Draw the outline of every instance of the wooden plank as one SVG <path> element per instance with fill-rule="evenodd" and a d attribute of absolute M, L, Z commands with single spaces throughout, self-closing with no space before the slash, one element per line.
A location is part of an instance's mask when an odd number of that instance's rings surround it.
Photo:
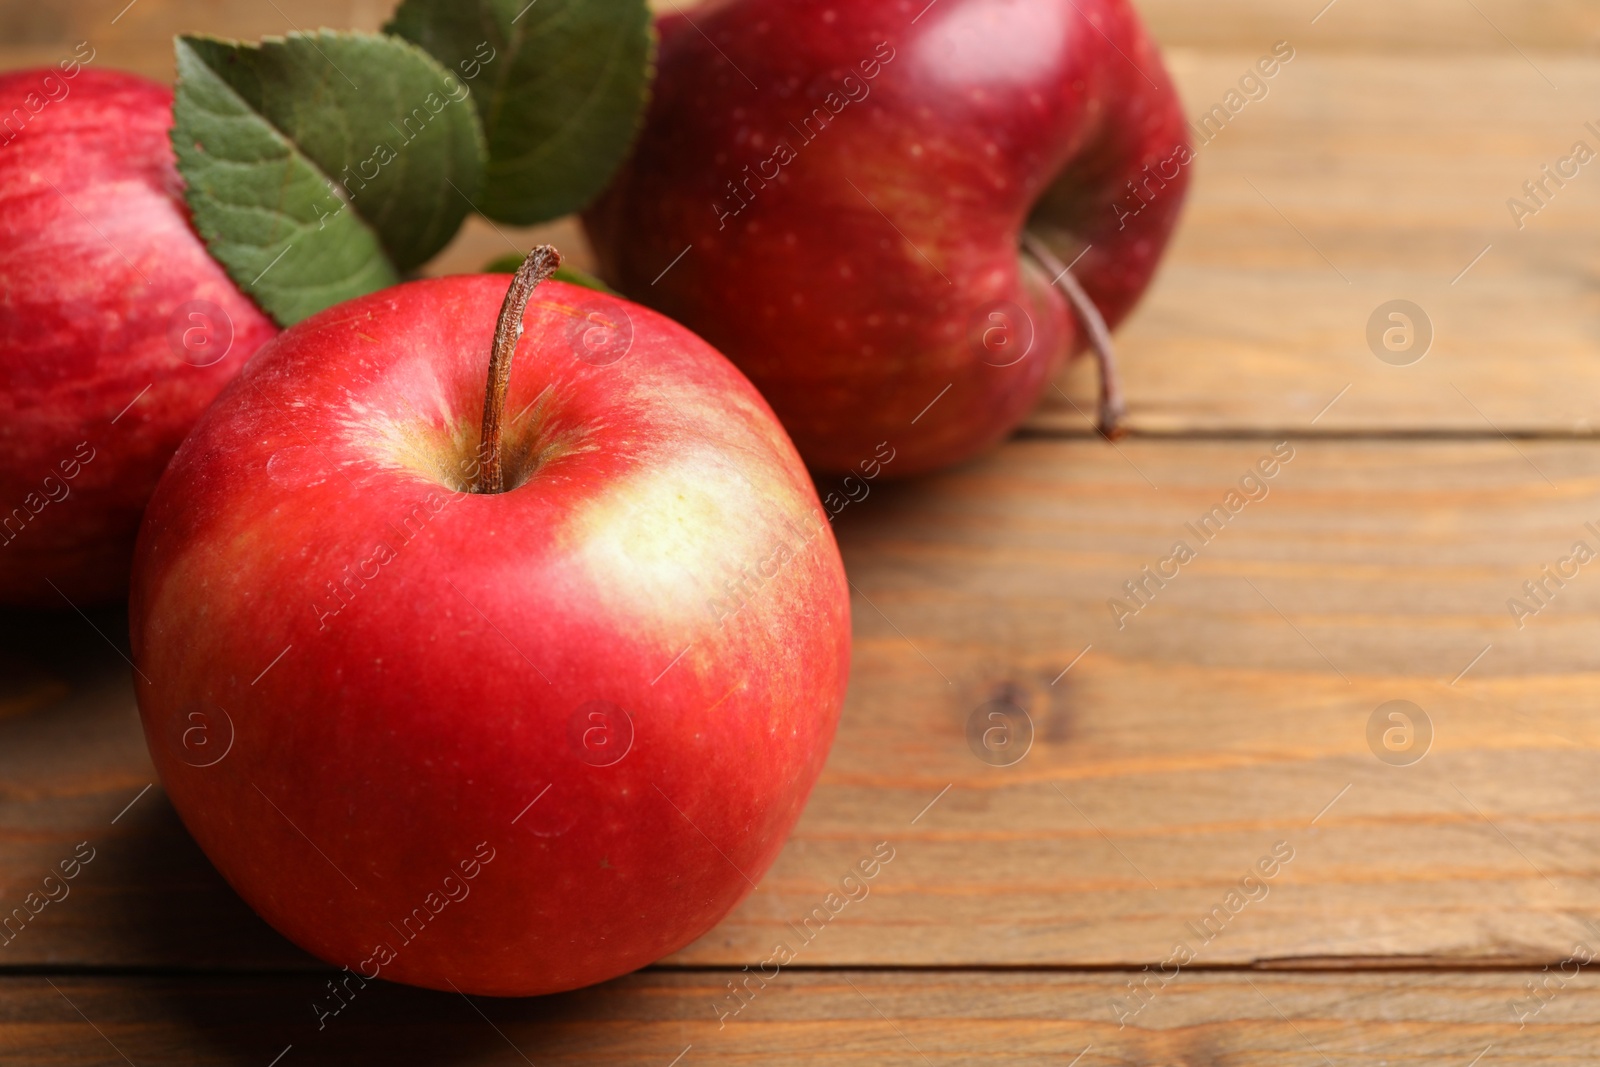
<path fill-rule="evenodd" d="M 1600 153 L 1600 109 L 1585 110 L 1600 94 L 1600 71 L 1587 61 L 1538 56 L 1537 67 L 1521 58 L 1389 58 L 1337 53 L 1312 39 L 1270 83 L 1265 97 L 1248 105 L 1199 150 L 1190 204 L 1167 262 L 1145 303 L 1118 334 L 1134 432 L 1157 434 L 1252 432 L 1542 434 L 1592 435 L 1600 431 L 1600 302 L 1590 276 L 1587 235 L 1600 230 L 1600 181 L 1586 167 L 1519 228 L 1506 202 L 1535 179 L 1582 140 Z M 429 269 L 440 273 L 476 269 L 493 256 L 548 238 L 592 268 L 588 245 L 572 220 L 536 231 L 511 231 L 475 219 Z M 1169 57 L 1195 125 L 1234 89 L 1257 55 L 1179 50 Z M 1369 321 L 1396 298 L 1421 306 L 1434 338 L 1425 356 L 1405 367 L 1380 360 L 1368 341 Z M 1086 359 L 1066 372 L 1027 425 L 1034 433 L 1089 432 L 1096 385 Z"/>
<path fill-rule="evenodd" d="M 1587 236 L 1600 228 L 1600 178 L 1587 166 L 1519 230 L 1506 203 L 1581 140 L 1600 152 L 1600 110 L 1590 106 L 1600 90 L 1600 70 L 1585 62 L 1535 56 L 1541 70 L 1564 89 L 1557 93 L 1523 58 L 1393 58 L 1331 54 L 1312 41 L 1275 77 L 1265 98 L 1248 104 L 1196 157 L 1191 199 L 1170 254 L 1145 304 L 1119 332 L 1133 429 L 1157 433 L 1302 428 L 1347 385 L 1351 390 L 1316 423 L 1321 432 L 1386 432 L 1398 429 L 1483 433 L 1593 433 L 1600 424 L 1600 300 L 1592 283 Z M 1433 349 L 1414 366 L 1394 366 L 1375 357 L 1366 335 L 1378 307 L 1397 298 L 1422 306 L 1434 329 Z M 1252 55 L 1172 54 L 1189 115 L 1203 117 L 1247 71 Z M 1053 392 L 1031 424 L 1036 428 L 1086 430 L 1087 419 Z M 1093 380 L 1086 364 L 1071 371 L 1061 386 L 1083 412 L 1092 412 Z"/>
<path fill-rule="evenodd" d="M 1235 20 L 1250 33 L 1227 52 L 1184 47 L 1184 31 L 1169 38 L 1169 59 L 1189 113 L 1197 122 L 1212 111 L 1280 36 L 1294 44 L 1297 56 L 1198 153 L 1191 203 L 1165 267 L 1145 304 L 1120 333 L 1133 430 L 1157 434 L 1298 429 L 1338 396 L 1316 427 L 1330 433 L 1405 431 L 1593 435 L 1600 426 L 1600 302 L 1591 283 L 1585 236 L 1600 227 L 1600 184 L 1585 166 L 1532 217 L 1514 218 L 1507 201 L 1527 197 L 1522 185 L 1568 156 L 1579 139 L 1600 152 L 1600 112 L 1587 104 L 1600 96 L 1600 74 L 1590 61 L 1559 50 L 1594 39 L 1600 8 L 1580 4 L 1477 5 L 1503 27 L 1525 12 L 1529 42 L 1548 30 L 1551 44 L 1488 52 L 1391 56 L 1350 52 L 1330 27 L 1373 23 L 1375 39 L 1410 41 L 1402 32 L 1419 19 L 1448 41 L 1452 25 L 1492 34 L 1471 6 L 1443 0 L 1384 6 L 1341 4 L 1313 26 L 1241 1 Z M 337 9 L 226 3 L 207 7 L 140 0 L 107 36 L 96 62 L 170 76 L 169 37 L 176 25 L 249 36 L 346 17 Z M 575 222 L 522 231 L 475 219 L 428 270 L 436 274 L 480 269 L 490 258 L 553 236 L 577 266 L 594 264 Z M 1381 362 L 1369 346 L 1368 327 L 1381 306 L 1400 298 L 1422 307 L 1434 336 L 1429 354 L 1411 367 Z M 47 59 L 112 10 L 86 1 L 34 16 L 14 38 L 28 55 L 0 50 L 0 67 Z M 1028 425 L 1038 432 L 1086 432 L 1094 385 L 1086 362 L 1064 375 Z M 1211 26 L 1211 16 L 1162 3 L 1155 12 L 1185 25 Z M 371 3 L 350 8 L 350 22 L 379 25 L 386 7 Z"/>
<path fill-rule="evenodd" d="M 739 966 L 764 960 L 880 840 L 897 850 L 864 899 L 850 904 L 795 952 L 805 965 L 1140 965 L 1161 960 L 1213 916 L 1203 964 L 1387 958 L 1546 964 L 1590 932 L 1600 842 L 1599 727 L 1589 709 L 1600 664 L 1593 619 L 1600 610 L 1600 580 L 1583 570 L 1519 630 L 1506 602 L 1581 539 L 1600 548 L 1600 447 L 1582 443 L 1497 441 L 1381 443 L 1296 439 L 1294 458 L 1207 544 L 1190 529 L 1274 449 L 1273 442 L 1020 441 L 956 472 L 910 484 L 879 484 L 840 515 L 840 539 L 856 592 L 854 680 L 832 756 L 795 836 L 754 895 L 674 963 Z M 151 779 L 122 663 L 83 619 L 9 618 L 4 689 L 14 713 L 0 720 L 0 905 L 6 912 L 82 840 L 101 850 L 72 890 L 2 951 L 8 964 L 283 966 L 305 961 L 244 912 L 196 852 L 156 788 L 111 822 Z M 1429 753 L 1412 767 L 1383 764 L 1368 745 L 1368 722 L 1379 705 L 1398 698 L 1419 704 L 1435 732 Z M 1033 747 L 1012 767 L 977 759 L 966 734 L 975 711 L 1004 697 L 1032 716 Z M 1169 555 L 1180 538 L 1199 553 L 1120 629 L 1107 602 Z M 1295 853 L 1237 914 L 1214 911 L 1280 840 Z"/>
<path fill-rule="evenodd" d="M 0 69 L 49 64 L 70 54 L 78 41 L 87 41 L 94 50 L 94 65 L 133 71 L 166 82 L 175 78 L 172 38 L 179 33 L 207 34 L 250 40 L 297 30 L 312 31 L 323 27 L 377 31 L 397 5 L 396 0 L 350 0 L 342 3 L 323 0 L 278 0 L 274 3 L 255 3 L 247 0 L 91 0 L 56 0 L 48 4 L 6 4 L 0 11 Z"/>
<path fill-rule="evenodd" d="M 1582 0 L 1476 0 L 1470 5 L 1447 0 L 1402 0 L 1386 4 L 1344 0 L 1228 0 L 1200 5 L 1184 0 L 1134 0 L 1158 40 L 1170 47 L 1195 47 L 1219 51 L 1268 43 L 1277 39 L 1313 39 L 1332 49 L 1403 54 L 1409 60 L 1422 54 L 1461 53 L 1514 54 L 1514 49 L 1591 54 L 1600 35 L 1600 10 Z"/>
<path fill-rule="evenodd" d="M 1600 36 L 1600 10 L 1582 0 L 1476 0 L 1472 6 L 1449 0 L 1412 0 L 1387 4 L 1318 0 L 1224 0 L 1199 6 L 1183 0 L 1136 0 L 1156 38 L 1169 48 L 1198 48 L 1221 51 L 1267 47 L 1276 39 L 1313 40 L 1332 50 L 1401 53 L 1408 60 L 1427 54 L 1514 55 L 1516 51 L 1591 55 Z M 208 33 L 247 39 L 323 27 L 376 30 L 387 20 L 396 0 L 278 0 L 270 5 L 247 0 L 53 0 L 48 4 L 10 4 L 0 9 L 0 69 L 55 61 L 65 47 L 87 39 L 99 52 L 97 61 L 164 79 L 172 77 L 171 37 L 178 33 Z M 672 0 L 654 0 L 656 10 L 670 10 Z"/>
<path fill-rule="evenodd" d="M 1265 98 L 1249 105 L 1199 152 L 1192 199 L 1170 256 L 1144 305 L 1119 333 L 1133 431 L 1154 434 L 1254 432 L 1541 434 L 1592 435 L 1600 431 L 1600 299 L 1590 281 L 1587 234 L 1600 230 L 1600 182 L 1585 169 L 1519 230 L 1505 202 L 1583 139 L 1599 152 L 1600 110 L 1583 110 L 1600 92 L 1600 72 L 1584 61 L 1539 58 L 1540 67 L 1566 89 L 1556 94 L 1522 58 L 1411 58 L 1406 61 L 1336 54 L 1311 44 L 1282 69 Z M 433 264 L 431 274 L 473 270 L 505 251 L 552 239 L 581 266 L 593 267 L 588 245 L 573 220 L 522 232 L 475 219 Z M 1256 56 L 1175 51 L 1171 57 L 1189 113 L 1198 120 L 1223 100 Z M 1421 306 L 1434 333 L 1430 351 L 1412 366 L 1379 360 L 1368 341 L 1368 325 L 1381 306 L 1400 298 Z M 1088 433 L 1096 386 L 1091 366 L 1080 360 L 1047 395 L 1027 427 L 1035 433 Z"/>
<path fill-rule="evenodd" d="M 1590 975 L 1569 964 L 1576 978 L 1550 979 L 1551 998 L 1519 1031 L 1511 1006 L 1529 996 L 1523 983 L 1546 976 L 1519 972 L 1457 975 L 1423 973 L 1289 974 L 1180 973 L 1130 1017 L 1117 1014 L 1114 997 L 1127 1002 L 1130 973 L 932 973 L 783 971 L 754 991 L 739 1014 L 721 1022 L 728 973 L 646 973 L 574 994 L 528 1000 L 473 1000 L 380 984 L 353 988 L 347 1007 L 318 1030 L 315 1003 L 331 1003 L 323 975 L 229 978 L 0 977 L 0 1056 L 8 1062 L 58 1066 L 122 1063 L 269 1065 L 374 1063 L 698 1065 L 768 1063 L 832 1065 L 863 1062 L 909 1067 L 967 1064 L 1078 1064 L 1332 1065 L 1505 1063 L 1589 1064 L 1600 1027 L 1600 1000 Z"/>
<path fill-rule="evenodd" d="M 1158 958 L 1280 839 L 1297 851 L 1267 900 L 1204 949 L 1211 962 L 1356 955 L 1542 960 L 1570 942 L 1594 903 L 1596 733 L 1585 702 L 1600 660 L 1592 635 L 1600 588 L 1573 583 L 1520 632 L 1505 601 L 1588 533 L 1599 452 L 1587 447 L 1497 442 L 1406 446 L 1304 441 L 1268 497 L 1205 546 L 1187 528 L 1272 449 L 1270 443 L 1071 445 L 1037 441 L 922 485 L 890 486 L 845 517 L 841 540 L 856 587 L 856 678 L 833 759 L 796 839 L 762 892 L 682 958 L 748 960 L 814 903 L 819 887 L 798 885 L 794 873 L 842 871 L 871 835 L 904 842 L 901 859 L 816 962 L 1114 962 Z M 1008 692 L 1035 718 L 1035 748 L 1014 768 L 986 768 L 969 753 L 963 731 L 975 708 Z M 1432 753 L 1414 767 L 1385 766 L 1369 751 L 1365 728 L 1376 707 L 1395 698 L 1422 704 L 1437 731 Z M 1182 538 L 1201 553 L 1120 631 L 1106 603 Z M 953 789 L 913 827 L 907 823 L 949 783 Z"/>

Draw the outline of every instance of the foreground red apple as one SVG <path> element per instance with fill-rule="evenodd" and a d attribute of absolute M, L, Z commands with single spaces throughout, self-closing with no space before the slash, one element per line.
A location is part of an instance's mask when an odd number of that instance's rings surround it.
<path fill-rule="evenodd" d="M 190 226 L 168 138 L 172 97 L 168 89 L 131 75 L 93 70 L 72 59 L 55 67 L 0 75 L 0 603 L 47 605 L 114 599 L 124 595 L 140 515 L 167 461 L 202 411 L 276 327 L 235 287 Z"/>
<path fill-rule="evenodd" d="M 631 160 L 585 219 L 608 281 L 696 330 L 743 369 L 769 399 L 808 462 L 830 472 L 856 469 L 885 438 L 898 450 L 891 474 L 904 475 L 956 462 L 999 440 L 1024 418 L 1069 355 L 1083 346 L 1094 306 L 1113 325 L 1127 314 L 1148 283 L 1179 212 L 1191 156 L 1185 119 L 1156 51 L 1127 0 L 736 0 L 660 21 L 659 70 L 648 119 Z M 1092 303 L 1076 314 L 1057 279 L 1068 265 Z M 1110 428 L 1121 402 L 1108 375 L 1100 418 Z M 1024 235 L 1032 233 L 1050 255 L 1023 254 Z"/>
<path fill-rule="evenodd" d="M 257 912 L 303 948 L 364 976 L 484 994 L 533 995 L 590 984 L 647 964 L 704 933 L 739 900 L 774 859 L 820 772 L 843 699 L 849 656 L 849 594 L 835 544 L 803 466 L 768 407 L 732 365 L 680 325 L 603 292 L 548 281 L 534 293 L 504 401 L 484 402 L 490 338 L 507 284 L 504 275 L 418 281 L 337 306 L 293 327 L 260 354 L 200 422 L 160 482 L 141 533 L 130 614 L 140 707 L 151 752 L 173 803 L 206 854 Z"/>

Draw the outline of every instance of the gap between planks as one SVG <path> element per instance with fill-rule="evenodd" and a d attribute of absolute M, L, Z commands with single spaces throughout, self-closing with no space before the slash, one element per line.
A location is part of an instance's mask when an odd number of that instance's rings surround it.
<path fill-rule="evenodd" d="M 1354 429 L 1321 429 L 1314 427 L 1285 425 L 1265 428 L 1189 429 L 1168 431 L 1128 427 L 1115 443 L 1139 440 L 1167 443 L 1248 441 L 1293 439 L 1304 440 L 1391 442 L 1400 443 L 1425 442 L 1472 443 L 1510 440 L 1585 443 L 1600 441 L 1600 431 L 1586 433 L 1566 430 L 1509 430 L 1504 432 L 1417 428 L 1374 431 Z M 1104 438 L 1093 428 L 1063 428 L 1025 424 L 1017 429 L 1008 440 L 1076 441 Z"/>
<path fill-rule="evenodd" d="M 1310 957 L 1240 963 L 1188 964 L 1181 969 L 1186 973 L 1226 975 L 1233 974 L 1313 975 L 1322 974 L 1447 974 L 1538 973 L 1563 961 L 1499 961 L 1486 959 L 1430 957 Z M 92 965 L 23 965 L 0 967 L 0 981 L 28 978 L 180 979 L 255 980 L 321 976 L 340 973 L 335 967 L 244 968 Z M 782 970 L 821 975 L 843 973 L 954 975 L 967 974 L 1058 975 L 1138 974 L 1148 970 L 1151 964 L 900 964 L 860 962 L 840 965 L 788 964 Z M 662 963 L 639 969 L 629 975 L 739 974 L 748 968 L 729 965 Z"/>

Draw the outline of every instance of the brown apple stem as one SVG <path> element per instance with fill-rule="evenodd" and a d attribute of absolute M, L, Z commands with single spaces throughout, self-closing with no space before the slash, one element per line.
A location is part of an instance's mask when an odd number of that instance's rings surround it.
<path fill-rule="evenodd" d="M 523 319 L 527 303 L 534 289 L 560 266 L 562 255 L 551 245 L 541 245 L 532 249 L 515 273 L 503 302 L 497 321 L 490 360 L 482 422 L 479 468 L 472 489 L 473 493 L 494 494 L 504 492 L 504 474 L 502 460 L 503 423 L 512 361 L 518 341 L 523 333 Z"/>
<path fill-rule="evenodd" d="M 1023 231 L 1022 246 L 1052 278 L 1052 283 L 1066 295 L 1088 337 L 1099 370 L 1100 392 L 1097 430 L 1109 440 L 1116 440 L 1127 433 L 1122 424 L 1126 409 L 1114 347 L 1109 330 L 1100 312 L 1070 270 L 1036 234 Z"/>

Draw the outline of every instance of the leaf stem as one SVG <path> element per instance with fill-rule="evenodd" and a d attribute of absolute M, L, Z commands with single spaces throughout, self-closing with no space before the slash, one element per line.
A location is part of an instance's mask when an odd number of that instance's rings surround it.
<path fill-rule="evenodd" d="M 481 460 L 472 489 L 474 493 L 495 494 L 505 492 L 502 453 L 503 423 L 512 361 L 517 344 L 523 333 L 523 319 L 527 303 L 534 289 L 554 272 L 561 262 L 561 254 L 551 245 L 541 245 L 532 249 L 513 277 L 497 320 L 489 366 L 482 422 L 480 453 Z"/>

